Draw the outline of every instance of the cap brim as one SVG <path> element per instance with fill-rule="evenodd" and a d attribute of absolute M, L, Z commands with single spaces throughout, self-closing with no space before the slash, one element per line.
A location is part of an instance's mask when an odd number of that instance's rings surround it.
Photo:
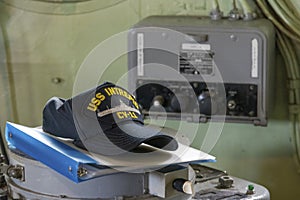
<path fill-rule="evenodd" d="M 125 123 L 120 123 L 116 126 L 108 130 L 103 131 L 105 134 L 95 134 L 91 137 L 85 139 L 81 142 L 77 141 L 76 140 L 74 144 L 81 148 L 85 148 L 87 150 L 91 152 L 98 153 L 106 155 L 116 155 L 124 153 L 130 151 L 135 151 L 143 143 L 151 146 L 157 148 L 168 151 L 174 151 L 178 148 L 178 144 L 176 140 L 172 136 L 168 135 L 160 130 L 160 128 L 145 126 L 141 124 L 137 123 L 133 121 L 129 121 Z"/>
<path fill-rule="evenodd" d="M 108 134 L 106 131 L 106 134 L 113 143 L 122 148 L 129 151 L 134 149 L 138 147 L 142 143 L 150 145 L 157 148 L 169 151 L 174 151 L 178 148 L 178 144 L 176 140 L 171 136 L 161 131 L 160 127 L 155 127 L 145 126 L 141 124 L 131 121 L 127 122 L 118 124 L 118 126 L 110 130 Z"/>

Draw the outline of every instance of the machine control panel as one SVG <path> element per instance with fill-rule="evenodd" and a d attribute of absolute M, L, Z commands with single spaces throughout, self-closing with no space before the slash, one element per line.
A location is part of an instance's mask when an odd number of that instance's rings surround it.
<path fill-rule="evenodd" d="M 190 82 L 190 87 L 185 87 L 183 83 L 155 81 L 154 80 L 148 81 L 138 80 L 137 84 L 138 88 L 136 92 L 137 96 L 137 100 L 141 106 L 143 112 L 146 116 L 149 115 L 149 111 L 154 112 L 158 115 L 162 106 L 169 116 L 173 116 L 180 113 L 186 114 L 191 113 L 196 114 L 200 112 L 199 121 L 203 117 L 213 115 L 221 115 L 223 111 L 222 107 L 226 107 L 226 115 L 232 117 L 257 118 L 257 85 L 249 84 L 224 84 L 225 90 L 225 99 L 220 93 L 221 84 L 207 84 L 203 82 Z M 178 85 L 182 85 L 182 87 L 178 87 Z"/>
<path fill-rule="evenodd" d="M 212 120 L 219 119 L 231 122 L 244 123 L 250 123 L 263 126 L 267 125 L 268 116 L 272 106 L 273 82 L 274 63 L 275 35 L 274 26 L 267 19 L 258 19 L 250 21 L 232 21 L 225 19 L 214 21 L 205 18 L 174 16 L 153 16 L 145 19 L 134 26 L 128 33 L 128 46 L 129 90 L 135 92 L 138 102 L 141 106 L 146 117 L 150 115 L 157 116 L 166 115 L 171 118 L 179 120 L 185 119 L 197 122 L 206 122 Z"/>

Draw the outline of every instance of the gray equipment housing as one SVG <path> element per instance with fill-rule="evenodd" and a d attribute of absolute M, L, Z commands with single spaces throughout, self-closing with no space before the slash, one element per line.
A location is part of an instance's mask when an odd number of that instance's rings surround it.
<path fill-rule="evenodd" d="M 138 101 L 141 106 L 146 117 L 151 113 L 152 117 L 158 118 L 167 116 L 172 119 L 205 122 L 209 120 L 249 123 L 263 126 L 267 125 L 267 119 L 271 107 L 273 74 L 274 70 L 275 31 L 272 23 L 265 19 L 260 19 L 249 21 L 231 21 L 227 19 L 217 20 L 211 20 L 207 18 L 175 16 L 151 16 L 141 21 L 130 30 L 128 36 L 128 46 L 129 90 L 135 93 Z M 157 107 L 163 107 L 163 111 Z"/>
<path fill-rule="evenodd" d="M 270 199 L 269 191 L 265 187 L 248 181 L 233 177 L 228 176 L 225 172 L 200 165 L 171 166 L 155 171 L 147 173 L 121 173 L 100 177 L 80 183 L 75 183 L 53 170 L 38 161 L 32 159 L 21 153 L 14 150 L 9 150 L 8 155 L 10 163 L 7 167 L 1 163 L 0 169 L 5 168 L 14 169 L 23 173 L 5 173 L 5 179 L 0 186 L 0 199 L 20 199 L 25 200 L 34 199 L 53 200 L 58 199 L 73 200 L 77 199 L 96 200 L 114 200 L 118 199 L 127 200 L 156 200 L 163 199 L 176 200 L 193 199 L 197 200 L 212 199 L 222 199 L 227 200 L 231 199 L 266 200 Z M 191 180 L 194 190 L 194 195 L 188 195 L 174 189 L 173 184 L 175 179 L 180 179 Z M 250 184 L 251 190 L 248 189 Z"/>

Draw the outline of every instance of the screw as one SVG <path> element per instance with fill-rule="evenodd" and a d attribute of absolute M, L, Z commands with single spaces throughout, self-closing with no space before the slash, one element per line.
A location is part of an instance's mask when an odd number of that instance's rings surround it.
<path fill-rule="evenodd" d="M 7 172 L 8 176 L 16 179 L 20 179 L 20 181 L 23 177 L 23 167 L 19 166 L 12 166 L 8 168 Z"/>
<path fill-rule="evenodd" d="M 233 41 L 237 41 L 238 39 L 236 35 L 232 34 L 231 36 L 230 34 L 230 39 Z"/>
<path fill-rule="evenodd" d="M 143 81 L 142 80 L 138 80 L 138 84 L 142 85 L 143 83 Z"/>
<path fill-rule="evenodd" d="M 88 172 L 84 167 L 83 169 L 82 167 L 78 169 L 77 173 L 79 177 L 82 177 L 88 174 Z"/>
<path fill-rule="evenodd" d="M 164 39 L 167 39 L 168 37 L 167 33 L 164 32 L 161 34 Z"/>
<path fill-rule="evenodd" d="M 51 79 L 52 83 L 57 84 L 61 83 L 63 80 L 63 79 L 59 77 L 55 77 Z"/>

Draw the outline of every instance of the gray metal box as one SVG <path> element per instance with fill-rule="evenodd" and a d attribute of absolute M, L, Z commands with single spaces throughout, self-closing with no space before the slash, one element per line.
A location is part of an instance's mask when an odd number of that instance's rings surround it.
<path fill-rule="evenodd" d="M 175 166 L 173 165 L 174 166 L 169 166 L 159 170 L 155 171 L 149 173 L 149 178 L 148 176 L 149 182 L 149 194 L 163 198 L 174 198 L 177 196 L 181 196 L 184 194 L 183 193 L 176 191 L 173 187 L 173 182 L 174 180 L 179 178 L 183 179 L 188 180 L 188 168 L 186 167 Z"/>
<path fill-rule="evenodd" d="M 271 104 L 272 82 L 274 67 L 275 34 L 273 25 L 267 19 L 259 19 L 251 21 L 231 21 L 226 19 L 214 21 L 207 18 L 174 16 L 152 16 L 141 21 L 130 30 L 128 36 L 128 47 L 129 89 L 135 93 L 145 115 L 151 114 L 158 118 L 166 115 L 170 118 L 181 120 L 185 119 L 190 121 L 203 122 L 210 120 L 224 120 L 232 122 L 252 123 L 256 125 L 267 125 L 267 119 Z M 156 109 L 157 106 L 164 109 Z"/>

